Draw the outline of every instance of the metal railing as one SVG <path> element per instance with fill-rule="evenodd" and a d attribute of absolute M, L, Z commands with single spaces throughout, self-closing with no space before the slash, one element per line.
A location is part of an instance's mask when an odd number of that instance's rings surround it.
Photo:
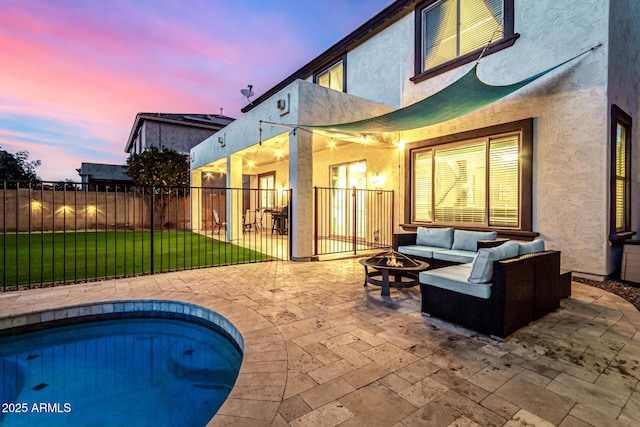
<path fill-rule="evenodd" d="M 320 255 L 351 252 L 356 255 L 358 251 L 371 249 L 391 247 L 393 236 L 393 212 L 394 208 L 393 191 L 383 190 L 371 190 L 352 188 L 332 188 L 314 187 L 314 249 L 315 255 Z"/>
<path fill-rule="evenodd" d="M 96 184 L 0 181 L 0 291 L 4 291 L 91 281 L 213 266 L 258 262 L 289 258 L 288 221 L 283 223 L 277 231 L 272 228 L 272 220 L 288 203 L 290 192 L 273 190 L 273 196 L 265 198 L 265 190 L 200 187 L 138 187 L 114 183 Z M 266 209 L 260 207 L 261 201 L 268 200 L 279 202 Z"/>

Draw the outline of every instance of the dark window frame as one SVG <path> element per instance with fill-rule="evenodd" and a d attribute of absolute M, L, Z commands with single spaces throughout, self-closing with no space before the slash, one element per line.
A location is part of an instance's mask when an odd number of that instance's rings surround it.
<path fill-rule="evenodd" d="M 422 18 L 424 9 L 425 9 L 443 0 L 426 0 L 416 5 L 414 16 L 415 20 L 414 49 L 414 77 L 410 78 L 411 82 L 418 83 L 471 62 L 477 60 L 479 56 L 484 48 L 480 48 L 451 60 L 426 70 L 423 70 L 422 56 L 423 36 Z M 484 57 L 509 47 L 513 45 L 520 35 L 514 32 L 514 0 L 504 0 L 503 9 L 503 38 L 488 45 Z"/>
<path fill-rule="evenodd" d="M 632 125 L 633 125 L 631 116 L 624 111 L 617 104 L 612 104 L 611 108 L 610 153 L 611 158 L 610 169 L 610 227 L 609 240 L 614 242 L 626 239 L 636 234 L 631 229 L 631 173 Z M 625 211 L 624 213 L 625 219 L 624 229 L 620 230 L 616 229 L 616 207 L 617 197 L 616 184 L 617 180 L 616 167 L 616 161 L 617 153 L 616 149 L 617 127 L 617 123 L 622 123 L 626 130 L 625 159 Z"/>
<path fill-rule="evenodd" d="M 338 63 L 342 62 L 343 76 L 343 87 L 342 92 L 347 94 L 347 55 L 343 53 L 340 57 L 329 63 L 325 66 L 319 69 L 313 73 L 313 83 L 318 84 L 318 77 L 322 74 L 327 71 Z"/>
<path fill-rule="evenodd" d="M 522 238 L 529 238 L 537 235 L 532 229 L 533 219 L 533 118 L 522 120 L 483 128 L 434 138 L 407 144 L 405 151 L 405 163 L 408 173 L 405 174 L 405 194 L 413 195 L 413 162 L 414 152 L 422 149 L 476 139 L 491 137 L 497 135 L 519 132 L 521 136 L 520 156 L 520 204 L 519 208 L 520 222 L 520 228 L 502 227 L 498 226 L 478 227 L 455 226 L 459 228 L 465 228 L 479 230 L 498 230 L 500 235 Z M 400 225 L 405 229 L 410 230 L 422 226 L 436 227 L 449 226 L 432 223 L 413 222 L 413 197 L 405 197 L 404 212 L 404 218 L 405 224 Z"/>

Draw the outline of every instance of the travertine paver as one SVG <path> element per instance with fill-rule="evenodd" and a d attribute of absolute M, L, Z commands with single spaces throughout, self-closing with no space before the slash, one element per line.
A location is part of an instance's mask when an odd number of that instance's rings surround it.
<path fill-rule="evenodd" d="M 41 316 L 35 312 L 51 310 L 49 317 L 65 315 L 62 308 L 90 302 L 135 299 L 178 300 L 200 305 L 221 313 L 237 327 L 245 341 L 245 358 L 235 388 L 210 425 L 221 426 L 439 426 L 542 425 L 580 426 L 637 425 L 640 415 L 640 313 L 623 299 L 599 289 L 573 282 L 571 299 L 563 300 L 561 309 L 520 330 L 502 342 L 421 315 L 419 288 L 392 289 L 390 297 L 381 297 L 379 287 L 362 286 L 362 267 L 355 259 L 310 263 L 274 262 L 204 269 L 20 292 L 0 293 L 0 329 L 28 321 L 19 315 Z"/>

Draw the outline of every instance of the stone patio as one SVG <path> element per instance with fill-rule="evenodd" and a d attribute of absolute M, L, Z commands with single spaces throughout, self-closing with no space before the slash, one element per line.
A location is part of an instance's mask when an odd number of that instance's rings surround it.
<path fill-rule="evenodd" d="M 210 308 L 230 319 L 245 338 L 245 355 L 239 378 L 228 400 L 209 424 L 213 426 L 523 426 L 585 426 L 636 425 L 640 419 L 640 313 L 630 303 L 610 293 L 574 281 L 571 299 L 563 300 L 561 309 L 510 336 L 503 343 L 421 315 L 419 288 L 392 289 L 390 297 L 381 297 L 379 287 L 362 287 L 364 271 L 356 259 L 310 263 L 274 262 L 222 267 L 19 292 L 0 293 L 0 328 L 15 326 L 20 322 L 15 316 L 90 302 L 126 299 L 156 299 L 185 301 Z"/>

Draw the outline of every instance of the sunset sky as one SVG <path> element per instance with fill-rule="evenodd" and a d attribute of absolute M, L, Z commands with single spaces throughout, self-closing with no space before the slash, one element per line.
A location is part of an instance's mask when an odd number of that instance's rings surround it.
<path fill-rule="evenodd" d="M 338 41 L 392 2 L 388 0 L 225 0 L 0 0 L 0 147 L 11 153 L 21 150 L 30 151 L 30 160 L 42 160 L 37 172 L 43 180 L 81 179 L 75 170 L 84 162 L 125 164 L 125 145 L 137 112 L 198 113 L 223 114 L 236 118 L 241 117 L 240 109 L 248 103 L 239 90 L 252 83 L 257 97 Z"/>

